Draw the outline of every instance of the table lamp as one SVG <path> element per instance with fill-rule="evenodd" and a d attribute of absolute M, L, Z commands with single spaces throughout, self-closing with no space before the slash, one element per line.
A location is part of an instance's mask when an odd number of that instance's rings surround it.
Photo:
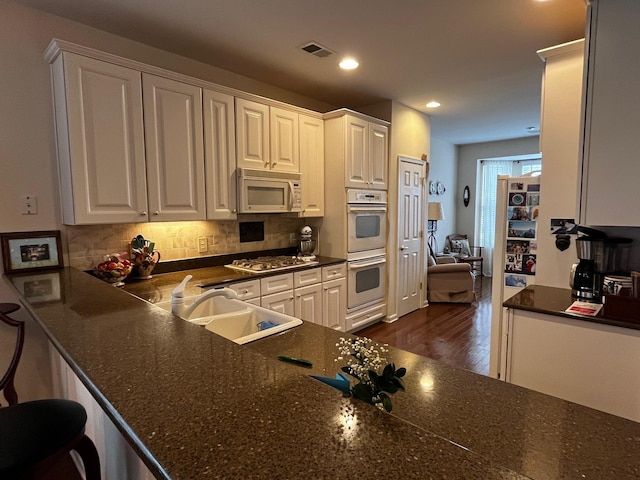
<path fill-rule="evenodd" d="M 444 220 L 444 213 L 442 205 L 440 202 L 428 202 L 428 226 L 427 228 L 429 236 L 428 237 L 428 243 L 433 253 L 437 253 L 437 241 L 435 237 L 435 233 L 437 232 L 437 220 Z"/>

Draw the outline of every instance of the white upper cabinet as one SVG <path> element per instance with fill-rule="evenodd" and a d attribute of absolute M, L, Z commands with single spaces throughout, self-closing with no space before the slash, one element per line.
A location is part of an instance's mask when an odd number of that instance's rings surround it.
<path fill-rule="evenodd" d="M 237 167 L 260 169 L 267 169 L 271 168 L 270 152 L 269 145 L 269 106 L 237 97 L 236 102 Z"/>
<path fill-rule="evenodd" d="M 586 96 L 580 214 L 580 223 L 597 226 L 640 226 L 640 211 L 637 207 L 638 192 L 640 137 L 637 132 L 640 127 L 640 58 L 637 53 L 640 42 L 640 32 L 637 20 L 640 16 L 640 3 L 636 0 L 591 0 L 586 71 Z"/>
<path fill-rule="evenodd" d="M 203 93 L 204 101 L 204 127 L 207 215 L 207 219 L 230 220 L 237 218 L 237 199 L 235 134 L 234 111 L 234 96 L 206 89 Z"/>
<path fill-rule="evenodd" d="M 376 189 L 387 190 L 388 164 L 388 123 L 343 109 L 325 115 L 325 149 L 327 165 L 343 169 L 345 186 L 349 188 Z"/>
<path fill-rule="evenodd" d="M 302 211 L 300 216 L 307 217 L 324 217 L 324 179 L 325 175 L 324 152 L 324 123 L 322 119 L 300 114 L 299 119 L 300 169 L 302 176 Z"/>
<path fill-rule="evenodd" d="M 153 75 L 143 74 L 145 138 L 147 169 L 150 221 L 204 220 L 206 218 L 203 134 L 202 88 Z"/>
<path fill-rule="evenodd" d="M 237 97 L 236 102 L 237 163 L 238 167 L 300 172 L 299 156 L 299 136 L 298 113 Z"/>
<path fill-rule="evenodd" d="M 147 204 L 141 75 L 138 71 L 67 52 L 63 52 L 52 64 L 60 185 L 64 224 L 91 224 L 147 221 Z"/>
<path fill-rule="evenodd" d="M 270 109 L 270 152 L 271 166 L 272 170 L 300 172 L 299 151 L 299 117 L 298 113 L 271 106 Z"/>

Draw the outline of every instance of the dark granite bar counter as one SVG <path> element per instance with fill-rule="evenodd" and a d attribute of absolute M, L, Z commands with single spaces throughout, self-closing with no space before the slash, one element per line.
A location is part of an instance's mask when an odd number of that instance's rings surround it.
<path fill-rule="evenodd" d="M 570 289 L 566 289 L 537 285 L 530 285 L 502 303 L 505 307 L 575 319 L 584 320 L 584 321 L 640 330 L 640 319 L 635 315 L 618 315 L 618 309 L 607 308 L 621 300 L 636 300 L 634 299 L 616 298 L 612 296 L 606 296 L 604 306 L 597 316 L 578 315 L 564 312 L 577 298 L 573 297 Z"/>
<path fill-rule="evenodd" d="M 291 330 L 245 345 L 237 345 L 76 269 L 64 268 L 55 274 L 59 287 L 58 298 L 25 297 L 20 274 L 5 277 L 22 297 L 25 305 L 90 392 L 157 478 L 171 479 L 236 478 L 305 478 L 350 479 L 354 478 L 513 479 L 522 478 L 549 479 L 638 479 L 640 474 L 640 424 L 628 420 L 456 368 L 391 347 L 388 358 L 409 371 L 405 379 L 407 391 L 393 395 L 394 412 L 389 415 L 365 403 L 347 397 L 307 375 L 312 374 L 332 376 L 338 371 L 336 342 L 346 334 L 306 322 Z M 314 368 L 308 369 L 276 360 L 279 354 L 312 360 Z M 158 274 L 156 288 L 169 287 Z"/>

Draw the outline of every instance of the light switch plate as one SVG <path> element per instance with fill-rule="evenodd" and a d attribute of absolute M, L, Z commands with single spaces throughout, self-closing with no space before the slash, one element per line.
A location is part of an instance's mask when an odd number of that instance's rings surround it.
<path fill-rule="evenodd" d="M 37 215 L 37 197 L 34 195 L 23 195 L 21 198 L 21 211 L 23 215 Z"/>

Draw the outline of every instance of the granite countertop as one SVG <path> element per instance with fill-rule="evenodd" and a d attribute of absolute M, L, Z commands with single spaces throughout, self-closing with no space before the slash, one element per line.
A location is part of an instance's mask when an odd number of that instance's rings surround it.
<path fill-rule="evenodd" d="M 606 296 L 604 306 L 596 316 L 588 316 L 564 312 L 576 299 L 572 294 L 570 289 L 566 289 L 539 285 L 530 285 L 502 303 L 505 307 L 568 318 L 589 322 L 640 330 L 640 319 L 635 313 L 625 314 L 616 306 L 622 301 L 630 302 L 635 304 L 637 299 L 626 297 Z"/>
<path fill-rule="evenodd" d="M 69 364 L 157 478 L 175 479 L 230 478 L 358 478 L 515 479 L 604 478 L 629 479 L 639 477 L 640 424 L 392 348 L 388 357 L 409 370 L 405 380 L 407 391 L 393 395 L 394 413 L 387 414 L 366 403 L 342 396 L 338 391 L 309 377 L 309 373 L 332 376 L 338 371 L 336 341 L 349 335 L 307 322 L 288 331 L 245 345 L 235 344 L 80 271 L 68 267 L 56 272 L 60 298 L 24 298 L 24 303 Z M 312 360 L 312 370 L 276 360 L 279 354 Z M 20 291 L 21 275 L 10 275 L 5 278 Z"/>

